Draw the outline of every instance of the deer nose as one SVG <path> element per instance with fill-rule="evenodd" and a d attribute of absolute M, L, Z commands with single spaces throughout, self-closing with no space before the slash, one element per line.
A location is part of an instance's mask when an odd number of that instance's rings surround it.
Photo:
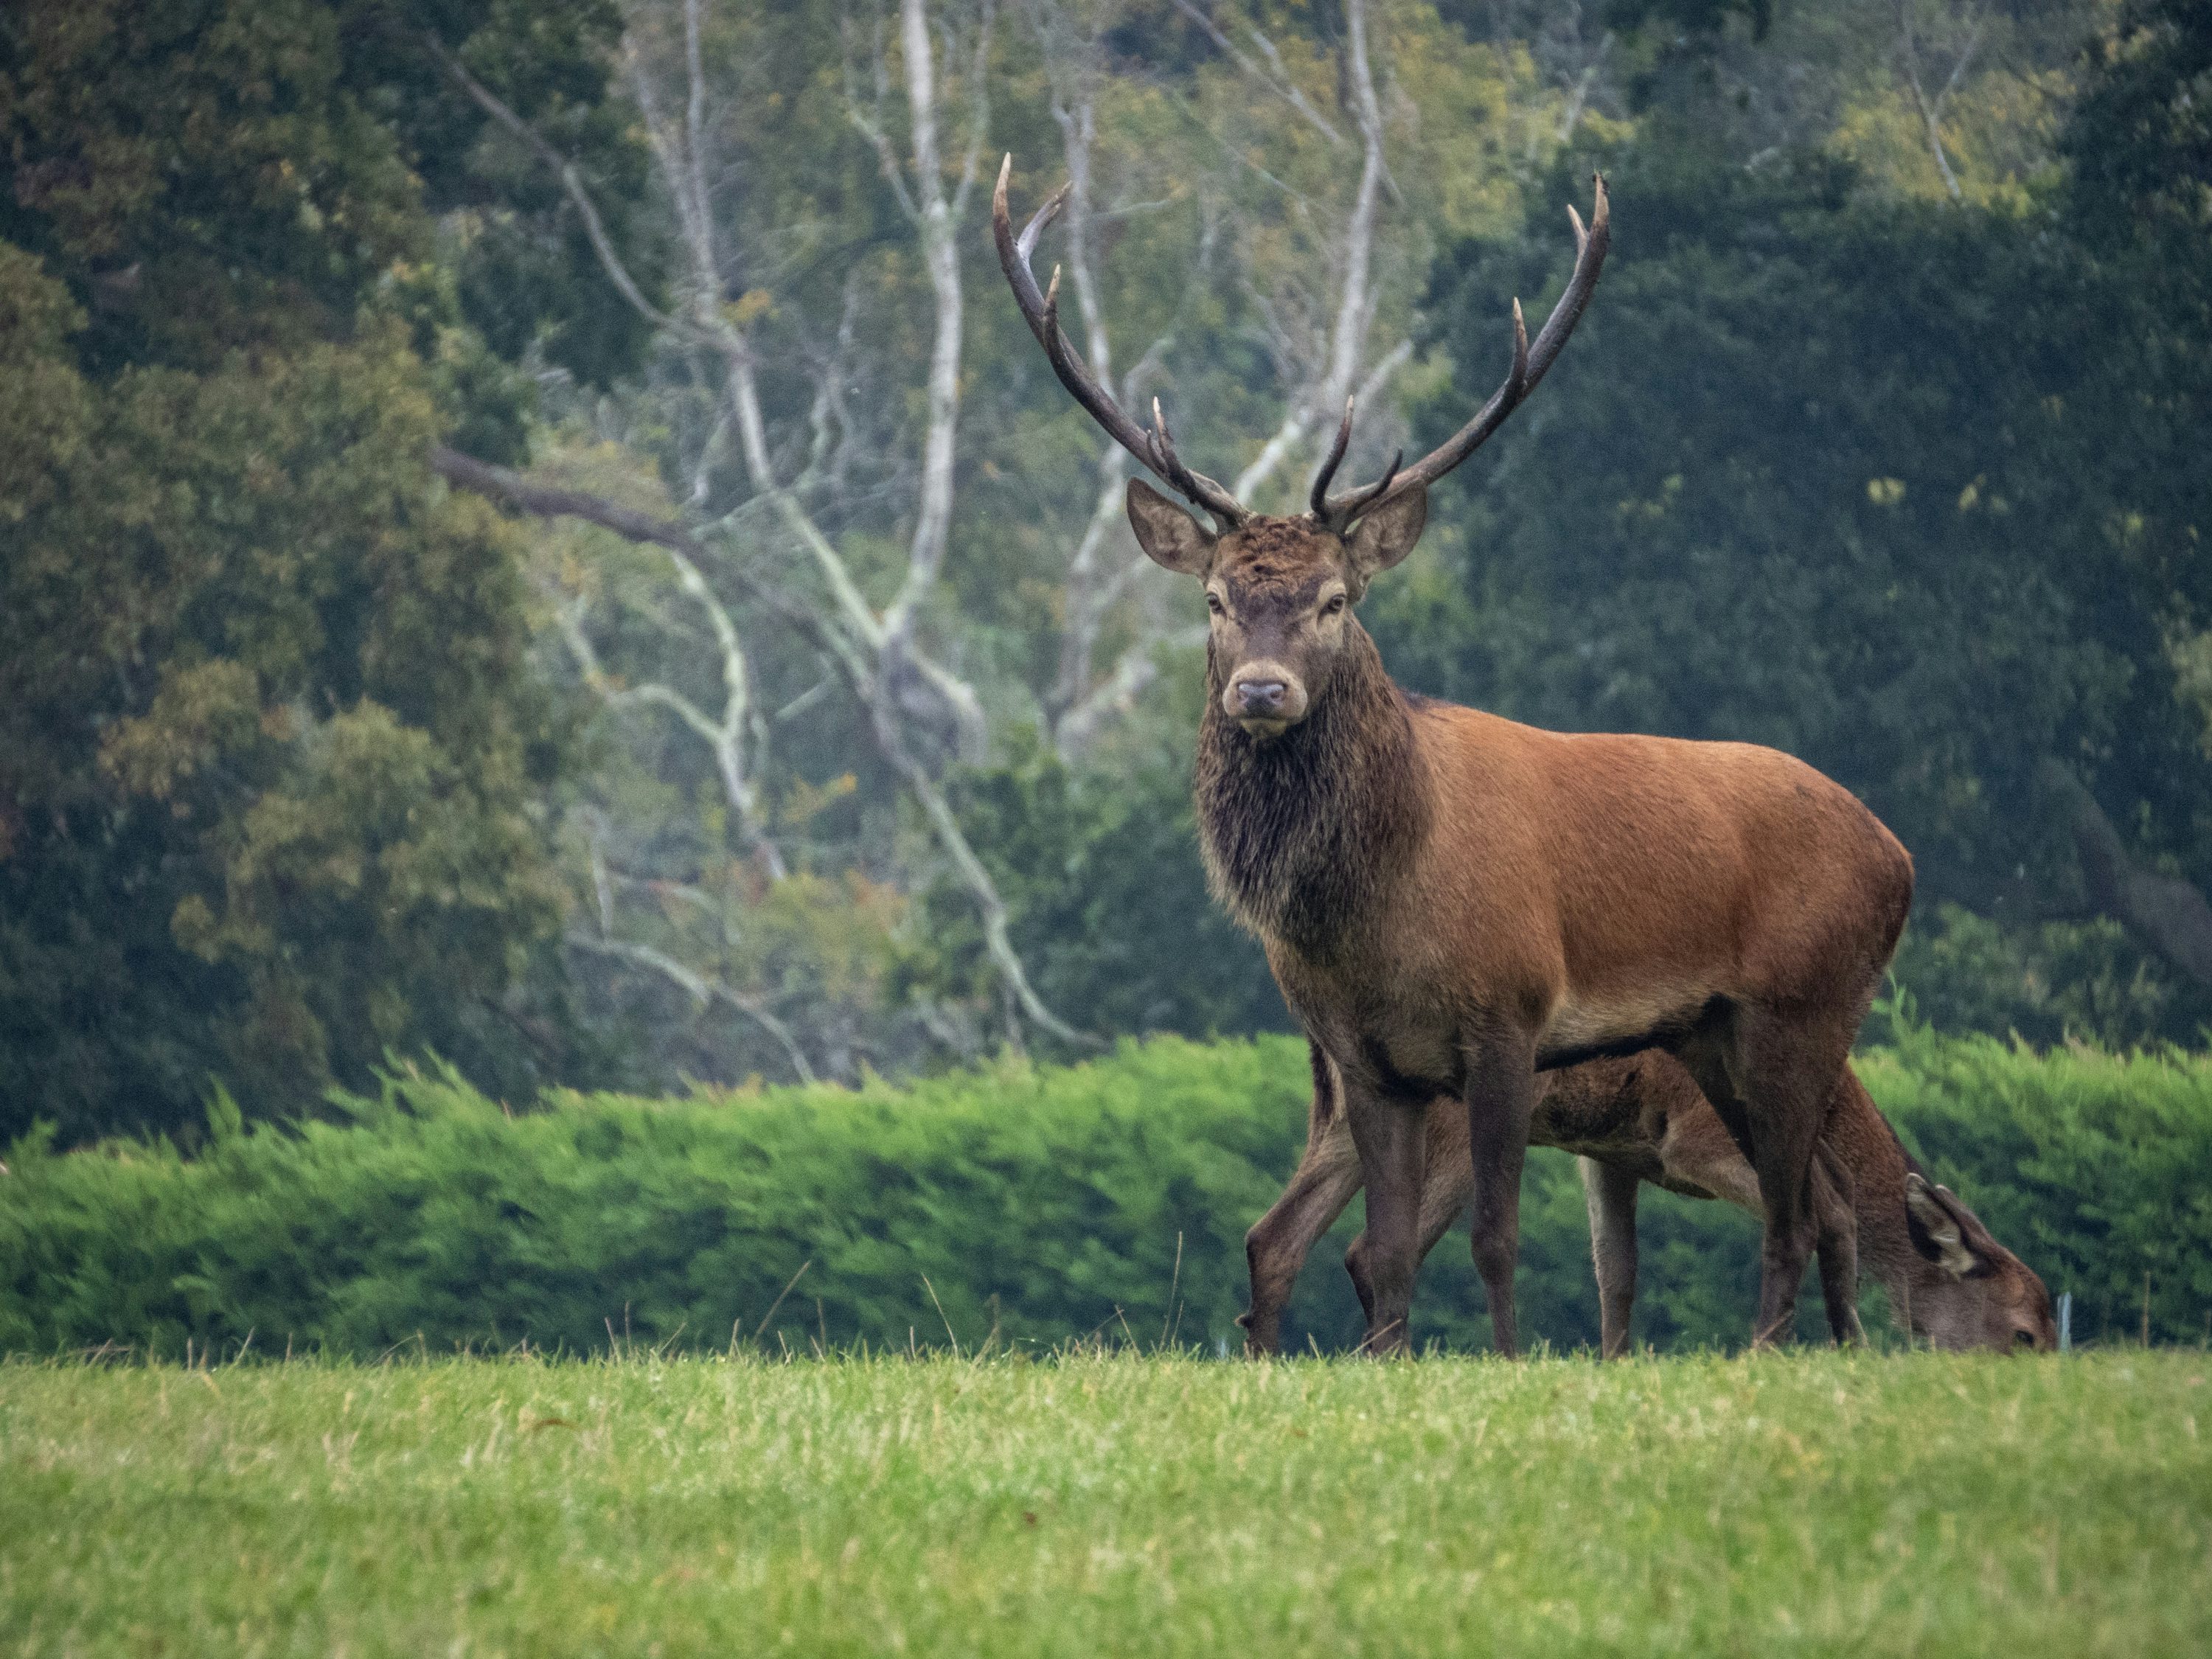
<path fill-rule="evenodd" d="M 1277 679 L 1249 679 L 1237 681 L 1236 689 L 1243 714 L 1248 716 L 1267 717 L 1281 713 L 1286 693 L 1286 683 Z"/>

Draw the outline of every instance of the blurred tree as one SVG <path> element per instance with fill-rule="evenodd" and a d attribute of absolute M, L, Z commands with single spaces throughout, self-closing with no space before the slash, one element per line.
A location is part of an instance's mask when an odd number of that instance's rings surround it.
<path fill-rule="evenodd" d="M 2212 82 L 2212 15 L 2190 0 L 2130 0 L 2113 28 L 2091 44 L 2088 82 L 2061 146 L 2072 166 L 2070 210 L 2084 234 L 2142 240 L 2167 252 L 2178 252 L 2212 222 L 2212 103 L 2205 95 Z M 2205 286 L 2201 273 L 2174 272 L 2190 284 L 2201 297 Z"/>
<path fill-rule="evenodd" d="M 1860 791 L 1915 849 L 1929 914 L 1901 972 L 1985 971 L 1991 983 L 1923 1002 L 2046 1034 L 2076 1019 L 2111 1038 L 2191 1037 L 2212 1012 L 2212 755 L 2191 672 L 2212 605 L 2212 563 L 2202 556 L 2212 482 L 2191 451 L 2212 409 L 2203 264 L 2176 258 L 2174 228 L 2203 222 L 2201 186 L 2177 185 L 2203 132 L 2189 118 L 2203 47 L 2172 15 L 2148 9 L 2099 58 L 2066 145 L 2075 185 L 1995 207 L 1869 201 L 1850 167 L 1807 153 L 1752 171 L 1713 155 L 1703 135 L 1656 122 L 1613 161 L 1620 244 L 1572 361 L 1509 429 L 1428 568 L 1386 599 L 1398 659 L 1420 684 L 1544 723 L 1767 741 L 1803 755 Z M 1500 293 L 1540 286 L 1536 239 L 1467 247 L 1439 267 L 1437 312 L 1452 343 L 1479 362 Z M 2036 975 L 2070 960 L 2085 998 L 2057 1017 Z M 2128 930 L 2124 949 L 2077 925 L 2101 915 Z M 1972 915 L 1998 926 L 2008 945 L 1976 933 Z"/>
<path fill-rule="evenodd" d="M 1110 775 L 1071 769 L 1042 745 L 1013 739 L 1000 765 L 958 778 L 954 799 L 1018 917 L 1014 938 L 1036 967 L 1040 987 L 1093 1029 L 1121 1032 L 1171 1031 L 1194 1037 L 1293 1028 L 1258 946 L 1211 899 L 1199 856 L 1188 767 L 1161 764 Z M 933 947 L 915 977 L 935 993 L 975 995 L 984 965 L 980 945 L 951 894 L 939 888 L 927 896 L 921 916 Z"/>
<path fill-rule="evenodd" d="M 439 71 L 437 50 L 472 60 L 611 174 L 634 177 L 637 158 L 604 103 L 611 9 L 201 0 L 159 4 L 14 6 L 0 21 L 0 143 L 13 171 L 0 200 L 0 1136 L 47 1118 L 66 1135 L 192 1122 L 212 1073 L 261 1113 L 310 1104 L 331 1081 L 362 1082 L 386 1048 L 445 1049 L 499 1087 L 589 1067 L 564 1023 L 548 940 L 560 909 L 536 802 L 571 747 L 563 715 L 532 676 L 514 535 L 482 501 L 447 495 L 427 466 L 432 445 L 463 427 L 490 447 L 519 446 L 531 383 L 485 343 L 590 374 L 611 372 L 643 337 L 593 321 L 599 285 L 571 278 L 577 234 L 556 200 L 513 202 L 501 189 L 516 161 Z"/>
<path fill-rule="evenodd" d="M 1929 896 L 1901 964 L 1939 1020 L 2129 1036 L 2193 1031 L 2212 730 L 2212 607 L 2203 558 L 2205 20 L 2181 0 L 1843 0 L 1833 5 L 1495 0 L 915 0 L 870 9 L 735 1 L 34 0 L 0 15 L 0 1079 L 13 1118 L 179 1122 L 214 1069 L 266 1109 L 372 1064 L 385 1042 L 436 1044 L 497 1089 L 589 1066 L 579 1032 L 642 1031 L 633 1079 L 858 1074 L 974 1053 L 1013 1030 L 1236 1029 L 1281 1018 L 1257 959 L 1206 901 L 1184 816 L 1198 609 L 1134 550 L 1118 501 L 1130 464 L 1063 395 L 995 271 L 981 197 L 1009 149 L 1018 216 L 1065 176 L 1075 188 L 1044 246 L 1079 350 L 1129 404 L 1161 396 L 1191 458 L 1270 508 L 1295 507 L 1346 392 L 1361 394 L 1357 471 L 1495 380 L 1504 296 L 1558 271 L 1558 204 L 1588 193 L 1555 156 L 1608 159 L 1622 235 L 1583 343 L 1496 447 L 1472 509 L 1441 495 L 1431 546 L 1368 607 L 1409 680 L 1537 720 L 1758 737 L 1798 749 L 1863 788 L 1915 843 Z M 442 492 L 428 471 L 538 516 L 505 521 Z"/>
<path fill-rule="evenodd" d="M 1040 990 L 1048 977 L 1100 1008 L 1152 1007 L 1178 1029 L 1203 1029 L 1252 987 L 1098 998 L 1097 976 L 1042 965 L 1090 957 L 1064 930 L 1119 921 L 1078 890 L 1077 821 L 1128 848 L 1136 823 L 1110 811 L 1029 832 L 1013 823 L 1038 730 L 1085 800 L 1145 799 L 1187 759 L 1188 720 L 1153 688 L 1158 665 L 1198 635 L 1196 607 L 1134 548 L 1121 507 L 1130 459 L 1071 403 L 1030 337 L 997 269 L 983 198 L 996 160 L 1012 151 L 1012 210 L 1024 219 L 1064 175 L 1072 189 L 1036 263 L 1063 267 L 1063 317 L 1095 372 L 1138 409 L 1161 395 L 1193 455 L 1271 507 L 1297 502 L 1348 392 L 1369 404 L 1354 465 L 1377 466 L 1403 422 L 1387 394 L 1412 363 L 1412 306 L 1436 237 L 1511 222 L 1519 167 L 1557 143 L 1564 95 L 1540 83 L 1524 53 L 1470 41 L 1423 5 L 1352 4 L 1313 13 L 1147 0 L 1031 0 L 1015 9 L 918 0 L 866 15 L 661 0 L 630 10 L 624 64 L 654 153 L 654 198 L 686 257 L 647 375 L 615 398 L 548 398 L 562 418 L 530 473 L 467 473 L 512 503 L 639 538 L 627 552 L 599 531 L 550 529 L 534 540 L 556 668 L 599 698 L 607 755 L 573 802 L 574 959 L 607 1003 L 653 1011 L 663 1056 L 720 1075 L 853 1075 L 1038 1034 L 1073 1048 L 1083 1025 Z M 1144 972 L 1208 955 L 1209 911 L 1160 905 Z M 1175 891 L 1199 892 L 1195 854 L 1184 852 Z"/>

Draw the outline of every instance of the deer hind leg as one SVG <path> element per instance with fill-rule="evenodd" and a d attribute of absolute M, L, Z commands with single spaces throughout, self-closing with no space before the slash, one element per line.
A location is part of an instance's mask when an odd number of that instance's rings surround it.
<path fill-rule="evenodd" d="M 1536 1095 L 1533 1038 L 1518 1034 L 1487 1041 L 1468 1057 L 1466 1103 L 1473 1187 L 1472 1249 L 1476 1268 L 1485 1285 L 1495 1346 L 1505 1358 L 1518 1355 L 1517 1323 L 1513 1281 L 1518 1253 L 1520 1188 Z"/>
<path fill-rule="evenodd" d="M 1640 1180 L 1638 1175 L 1587 1157 L 1577 1158 L 1590 1222 L 1593 1257 L 1600 1297 L 1601 1358 L 1620 1358 L 1628 1351 L 1638 1269 L 1636 1219 Z"/>
<path fill-rule="evenodd" d="M 1813 1166 L 1828 1099 L 1848 1050 L 1852 1027 L 1820 1007 L 1782 1010 L 1738 1005 L 1708 1022 L 1677 1051 L 1751 1165 L 1757 1181 L 1763 1222 L 1759 1303 L 1753 1334 L 1754 1346 L 1786 1340 L 1792 1328 L 1800 1285 L 1818 1240 L 1820 1219 L 1814 1191 Z"/>
<path fill-rule="evenodd" d="M 1246 1241 L 1251 1290 L 1250 1309 L 1237 1321 L 1246 1330 L 1247 1353 L 1256 1356 L 1279 1352 L 1280 1316 L 1310 1249 L 1339 1217 L 1362 1185 L 1358 1156 L 1343 1112 L 1336 1109 L 1325 1119 L 1316 1111 L 1313 1133 L 1300 1164 L 1279 1200 L 1248 1232 Z"/>
<path fill-rule="evenodd" d="M 1753 1142 L 1751 1162 L 1759 1183 L 1764 1218 L 1759 1305 L 1753 1340 L 1757 1346 L 1788 1339 L 1794 1320 L 1799 1288 L 1818 1238 L 1820 1221 L 1814 1193 L 1814 1165 L 1827 1101 L 1849 1048 L 1850 1030 L 1838 1031 L 1825 1011 L 1796 1015 L 1746 1009 L 1739 1017 L 1739 1061 Z"/>

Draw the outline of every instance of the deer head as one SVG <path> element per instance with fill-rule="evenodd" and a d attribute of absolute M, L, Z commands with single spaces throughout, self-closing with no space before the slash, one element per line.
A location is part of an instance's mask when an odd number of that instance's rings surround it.
<path fill-rule="evenodd" d="M 1212 528 L 1139 478 L 1128 483 L 1127 508 L 1139 544 L 1155 562 L 1202 581 L 1211 618 L 1210 654 L 1224 714 L 1255 738 L 1276 737 L 1303 721 L 1324 690 L 1348 642 L 1364 635 L 1349 614 L 1376 574 L 1399 562 L 1414 548 L 1426 520 L 1426 489 L 1484 442 L 1534 387 L 1564 347 L 1593 293 L 1609 241 L 1608 202 L 1602 178 L 1596 179 L 1593 216 L 1587 231 L 1572 206 L 1567 209 L 1577 244 L 1577 263 L 1564 293 L 1533 343 L 1514 301 L 1512 362 L 1504 383 L 1458 433 L 1410 468 L 1396 457 L 1377 482 L 1333 495 L 1329 489 L 1349 447 L 1357 403 L 1350 398 L 1304 513 L 1286 518 L 1252 514 L 1219 483 L 1182 461 L 1158 399 L 1153 399 L 1150 428 L 1137 423 L 1091 375 L 1058 324 L 1059 268 L 1041 292 L 1029 264 L 1037 240 L 1066 202 L 1066 187 L 1053 194 L 1016 236 L 1007 207 L 1012 155 L 1004 161 L 994 196 L 994 235 L 1001 264 L 1025 319 L 1065 388 L 1115 441 L 1177 494 L 1212 518 Z"/>
<path fill-rule="evenodd" d="M 2057 1347 L 2057 1334 L 2050 1297 L 2040 1278 L 2000 1243 L 1954 1193 L 1914 1172 L 1905 1176 L 1905 1197 L 1911 1245 L 1927 1267 L 1912 1279 L 1911 1313 L 1913 1325 L 1939 1348 L 2048 1352 Z"/>

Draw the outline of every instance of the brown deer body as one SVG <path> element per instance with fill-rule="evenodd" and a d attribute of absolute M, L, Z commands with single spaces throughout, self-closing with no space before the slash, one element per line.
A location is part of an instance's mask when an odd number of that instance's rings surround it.
<path fill-rule="evenodd" d="M 1894 839 L 1850 793 L 1790 757 L 1748 744 L 1555 733 L 1401 693 L 1351 610 L 1376 574 L 1410 553 L 1425 521 L 1427 487 L 1490 434 L 1550 368 L 1592 292 L 1609 236 L 1603 185 L 1569 287 L 1533 345 L 1515 314 L 1515 357 L 1506 381 L 1462 431 L 1418 464 L 1340 497 L 1328 489 L 1351 437 L 1350 408 L 1304 515 L 1257 516 L 1179 459 L 1156 400 L 1152 428 L 1139 428 L 1088 376 L 1057 323 L 1056 289 L 1040 294 L 1027 260 L 1058 197 L 1013 236 L 1002 168 L 994 210 L 1001 265 L 1062 383 L 1124 446 L 1216 520 L 1212 532 L 1139 480 L 1127 488 L 1137 540 L 1155 562 L 1202 581 L 1212 619 L 1196 787 L 1203 848 L 1217 894 L 1261 940 L 1287 1003 L 1336 1070 L 1367 1195 L 1368 1224 L 1352 1266 L 1368 1297 L 1371 1346 L 1401 1347 L 1417 1265 L 1428 1109 L 1441 1096 L 1464 1103 L 1473 1182 L 1473 1247 L 1501 1351 L 1515 1352 L 1518 1189 L 1540 1069 L 1657 1045 L 1680 1056 L 1754 1170 L 1765 1224 L 1758 1338 L 1785 1331 L 1815 1236 L 1814 1158 L 1822 1111 L 1911 902 L 1911 861 Z"/>
<path fill-rule="evenodd" d="M 1848 1240 L 1856 1262 L 1887 1291 L 1895 1319 L 1941 1349 L 2051 1350 L 2057 1338 L 2049 1296 L 2040 1279 L 1996 1240 L 1954 1195 L 1928 1182 L 1847 1065 L 1833 1087 L 1822 1133 L 1823 1163 L 1834 1177 L 1816 1202 L 1844 1204 L 1846 1216 L 1822 1216 L 1824 1281 L 1828 1238 Z M 1757 1176 L 1687 1072 L 1668 1054 L 1650 1051 L 1632 1056 L 1595 1060 L 1547 1074 L 1531 1122 L 1530 1143 L 1577 1152 L 1589 1206 L 1601 1306 L 1601 1352 L 1609 1358 L 1626 1352 L 1637 1279 L 1636 1209 L 1642 1182 L 1761 1213 Z M 1340 1214 L 1361 1184 L 1358 1162 L 1332 1070 L 1317 1050 L 1308 1147 L 1283 1195 L 1247 1236 L 1253 1303 L 1242 1319 L 1254 1354 L 1278 1351 L 1280 1314 L 1310 1247 Z M 1419 1219 L 1420 1252 L 1425 1257 L 1468 1204 L 1474 1176 L 1463 1115 L 1440 1108 L 1429 1114 Z M 1856 1331 L 1855 1267 L 1829 1290 L 1831 1325 L 1839 1336 Z"/>

